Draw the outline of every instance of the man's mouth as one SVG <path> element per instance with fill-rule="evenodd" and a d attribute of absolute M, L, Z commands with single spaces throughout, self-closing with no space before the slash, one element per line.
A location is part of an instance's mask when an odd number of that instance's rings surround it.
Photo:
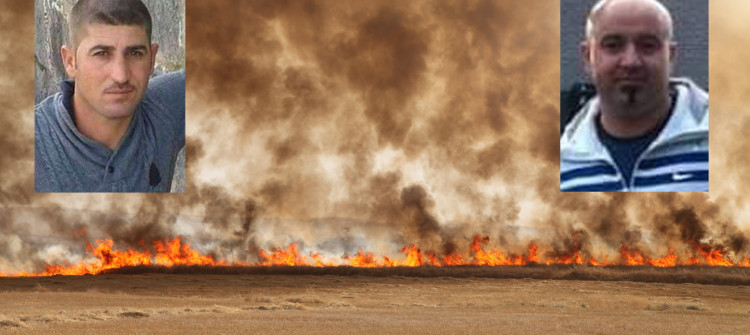
<path fill-rule="evenodd" d="M 640 86 L 645 84 L 646 80 L 645 78 L 635 77 L 625 77 L 621 78 L 618 78 L 617 81 L 620 85 L 636 85 Z"/>
<path fill-rule="evenodd" d="M 111 89 L 105 90 L 106 95 L 107 94 L 111 94 L 120 95 L 128 94 L 134 91 L 134 88 L 129 88 L 121 89 L 117 88 L 119 89 Z"/>

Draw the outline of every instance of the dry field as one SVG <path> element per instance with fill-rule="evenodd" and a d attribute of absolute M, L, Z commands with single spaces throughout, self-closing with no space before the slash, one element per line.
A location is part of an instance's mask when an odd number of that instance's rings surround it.
<path fill-rule="evenodd" d="M 422 333 L 494 333 L 527 334 L 534 333 L 581 334 L 750 334 L 750 287 L 747 283 L 748 270 L 716 270 L 709 268 L 689 268 L 665 270 L 595 269 L 584 267 L 538 267 L 528 268 L 462 269 L 342 269 L 333 271 L 277 269 L 257 271 L 204 271 L 190 267 L 175 271 L 141 270 L 82 277 L 0 278 L 0 333 L 87 333 L 124 334 L 157 333 L 161 334 L 212 333 L 353 333 L 357 334 Z M 725 285 L 696 284 L 702 277 L 694 273 L 712 273 L 715 278 L 735 278 L 722 281 Z M 639 281 L 622 280 L 622 273 L 634 273 L 643 272 Z M 678 279 L 670 282 L 668 275 Z"/>

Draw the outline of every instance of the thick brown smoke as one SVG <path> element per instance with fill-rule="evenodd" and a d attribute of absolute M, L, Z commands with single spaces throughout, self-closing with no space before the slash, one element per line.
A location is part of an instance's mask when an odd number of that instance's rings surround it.
<path fill-rule="evenodd" d="M 516 224 L 518 208 L 515 192 L 528 192 L 510 181 L 535 181 L 534 174 L 522 173 L 557 166 L 557 136 L 544 129 L 556 126 L 557 84 L 533 82 L 528 78 L 557 77 L 557 5 L 540 2 L 524 5 L 492 1 L 471 1 L 452 3 L 381 1 L 343 5 L 325 1 L 292 2 L 256 1 L 242 8 L 204 3 L 189 4 L 187 41 L 199 50 L 188 53 L 189 87 L 197 105 L 212 110 L 211 115 L 234 120 L 231 126 L 215 123 L 208 113 L 200 113 L 201 133 L 196 135 L 208 149 L 252 152 L 246 157 L 220 169 L 245 172 L 228 180 L 262 207 L 266 218 L 281 217 L 305 221 L 326 217 L 365 219 L 366 226 L 352 227 L 363 236 L 385 236 L 396 244 L 413 243 L 435 250 L 455 250 L 457 240 L 466 241 L 478 232 L 499 236 Z M 233 148 L 216 148 L 212 137 L 231 132 Z M 556 14 L 535 26 L 527 25 L 543 12 Z M 543 147 L 518 139 L 532 135 L 544 142 Z M 302 224 L 290 228 L 296 233 L 312 229 Z M 394 246 L 386 243 L 382 252 L 392 252 Z M 215 24 L 215 17 L 222 17 L 225 24 Z M 364 247 L 380 247 L 379 243 L 369 242 Z"/>
<path fill-rule="evenodd" d="M 0 100 L 4 112 L 0 114 L 0 124 L 4 125 L 3 130 L 0 134 L 0 189 L 0 203 L 5 204 L 17 203 L 26 204 L 30 202 L 33 189 L 28 189 L 29 181 L 33 182 L 33 174 L 28 173 L 33 167 L 33 134 L 30 130 L 32 126 L 32 118 L 17 112 L 25 109 L 30 117 L 29 98 L 33 96 L 34 81 L 33 76 L 33 36 L 34 32 L 33 23 L 33 3 L 27 2 L 7 2 L 2 5 L 3 9 L 0 15 L 0 27 L 4 33 L 0 41 L 0 46 L 4 50 L 0 60 L 0 68 L 3 74 L 0 78 Z"/>
<path fill-rule="evenodd" d="M 532 240 L 553 258 L 579 249 L 585 256 L 615 255 L 621 245 L 654 256 L 664 256 L 669 246 L 676 248 L 710 242 L 741 254 L 749 250 L 743 185 L 750 185 L 750 174 L 744 163 L 748 145 L 741 135 L 750 121 L 743 111 L 750 82 L 727 64 L 744 64 L 750 57 L 744 48 L 747 8 L 725 1 L 711 1 L 711 76 L 713 120 L 711 126 L 711 194 L 563 194 L 559 192 L 559 3 L 545 0 L 525 1 L 478 0 L 444 1 L 242 1 L 189 1 L 186 5 L 187 47 L 187 169 L 185 194 L 33 195 L 32 151 L 33 65 L 33 9 L 28 5 L 3 3 L 0 13 L 3 40 L 1 95 L 5 110 L 0 119 L 6 130 L 0 134 L 0 231 L 0 271 L 37 269 L 44 264 L 77 258 L 85 252 L 83 242 L 112 237 L 120 248 L 149 246 L 150 241 L 182 235 L 198 249 L 229 260 L 255 261 L 258 250 L 298 242 L 302 251 L 334 256 L 356 253 L 359 247 L 393 257 L 403 245 L 416 244 L 425 250 L 469 255 L 468 245 L 475 233 L 490 236 L 490 246 L 522 253 Z"/>

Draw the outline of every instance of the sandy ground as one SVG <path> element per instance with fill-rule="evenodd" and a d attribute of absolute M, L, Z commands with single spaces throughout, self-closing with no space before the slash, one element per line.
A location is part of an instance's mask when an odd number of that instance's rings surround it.
<path fill-rule="evenodd" d="M 644 283 L 620 281 L 541 280 L 533 279 L 375 277 L 359 276 L 168 274 L 111 274 L 79 277 L 0 278 L 0 333 L 97 333 L 116 334 L 149 333 L 170 334 L 203 333 L 354 333 L 358 334 L 421 333 L 487 333 L 638 334 L 750 334 L 750 286 Z"/>

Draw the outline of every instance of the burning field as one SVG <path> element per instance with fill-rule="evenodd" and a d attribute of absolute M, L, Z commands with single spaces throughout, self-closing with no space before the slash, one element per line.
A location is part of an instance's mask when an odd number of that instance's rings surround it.
<path fill-rule="evenodd" d="M 402 257 L 377 256 L 360 248 L 357 253 L 332 258 L 316 253 L 302 253 L 298 245 L 256 251 L 256 262 L 229 261 L 199 252 L 180 238 L 141 244 L 141 249 L 118 250 L 111 239 L 86 245 L 87 258 L 77 263 L 49 264 L 41 272 L 17 272 L 0 276 L 0 330 L 7 333 L 84 332 L 131 333 L 135 332 L 208 333 L 262 332 L 297 333 L 301 328 L 310 333 L 355 333 L 359 334 L 472 332 L 483 333 L 526 333 L 530 332 L 681 334 L 694 332 L 743 333 L 750 332 L 750 270 L 745 259 L 738 259 L 720 247 L 696 244 L 682 255 L 670 247 L 668 254 L 656 259 L 622 246 L 618 257 L 605 256 L 598 261 L 581 249 L 581 232 L 572 235 L 570 252 L 545 251 L 533 243 L 523 255 L 487 248 L 490 238 L 475 236 L 470 243 L 468 256 L 457 253 L 439 255 L 433 251 L 421 251 L 415 244 L 401 249 Z"/>
<path fill-rule="evenodd" d="M 32 273 L 19 272 L 0 279 L 0 330 L 7 333 L 84 332 L 131 333 L 135 332 L 184 333 L 299 333 L 354 333 L 358 334 L 475 332 L 480 333 L 525 333 L 532 332 L 680 334 L 695 332 L 747 333 L 750 328 L 750 267 L 723 254 L 697 248 L 679 258 L 672 249 L 666 257 L 652 259 L 622 248 L 619 262 L 597 262 L 576 250 L 571 256 L 541 256 L 538 246 L 530 245 L 527 255 L 505 255 L 503 251 L 482 249 L 489 239 L 476 236 L 471 243 L 472 258 L 451 254 L 439 257 L 433 252 L 422 252 L 415 246 L 402 248 L 399 260 L 362 251 L 340 258 L 335 262 L 318 254 L 303 255 L 296 244 L 271 250 L 259 250 L 257 263 L 231 262 L 198 252 L 179 238 L 155 242 L 141 250 L 117 250 L 110 239 L 86 246 L 91 261 L 60 265 L 47 265 L 44 272 Z"/>
<path fill-rule="evenodd" d="M 38 194 L 33 192 L 33 5 L 28 1 L 0 4 L 0 31 L 12 33 L 2 39 L 0 95 L 4 110 L 0 119 L 0 255 L 0 333 L 98 332 L 251 333 L 257 332 L 448 333 L 750 333 L 750 208 L 746 200 L 750 182 L 749 141 L 744 140 L 750 117 L 746 110 L 750 80 L 726 64 L 750 68 L 748 4 L 725 0 L 711 1 L 711 144 L 709 193 L 660 193 L 632 194 L 559 192 L 559 2 L 479 0 L 451 1 L 242 1 L 215 0 L 186 2 L 187 140 L 185 194 Z"/>
<path fill-rule="evenodd" d="M 729 284 L 750 284 L 750 277 L 742 279 L 742 274 L 750 274 L 750 259 L 734 260 L 723 248 L 706 245 L 694 245 L 692 252 L 686 251 L 684 257 L 678 257 L 670 247 L 669 254 L 660 258 L 648 258 L 639 251 L 629 250 L 625 245 L 620 248 L 619 260 L 610 262 L 608 255 L 598 262 L 593 256 L 581 255 L 580 241 L 573 241 L 573 249 L 568 253 L 545 252 L 540 262 L 539 247 L 532 243 L 525 255 L 509 254 L 497 248 L 485 251 L 483 246 L 489 242 L 489 237 L 475 236 L 470 244 L 471 258 L 455 253 L 439 255 L 434 251 L 423 252 L 415 245 L 402 247 L 403 259 L 392 259 L 387 256 L 379 257 L 361 248 L 354 255 L 343 255 L 334 260 L 328 259 L 319 253 L 302 254 L 296 243 L 272 250 L 259 249 L 256 263 L 232 262 L 209 255 L 203 255 L 179 238 L 153 242 L 152 247 L 145 250 L 113 250 L 113 241 L 109 239 L 100 241 L 95 247 L 88 243 L 86 248 L 92 261 L 81 261 L 76 264 L 47 264 L 43 272 L 21 272 L 6 274 L 0 273 L 0 277 L 32 277 L 62 275 L 95 275 L 103 273 L 162 272 L 178 272 L 190 269 L 203 273 L 252 273 L 283 272 L 303 274 L 370 273 L 404 273 L 404 268 L 427 267 L 426 271 L 406 271 L 406 273 L 421 273 L 430 276 L 449 276 L 463 273 L 469 268 L 473 269 L 503 267 L 498 271 L 482 269 L 483 273 L 499 273 L 501 279 L 509 266 L 526 267 L 559 269 L 553 265 L 585 265 L 589 267 L 605 267 L 623 269 L 630 267 L 655 267 L 659 268 L 678 267 L 683 270 L 694 268 L 697 273 L 708 267 L 727 268 L 747 268 L 725 272 L 739 275 L 737 281 Z M 342 271 L 335 268 L 402 268 L 397 271 L 366 272 L 347 270 Z M 465 271 L 451 270 L 435 270 L 439 268 L 460 268 Z M 328 268 L 322 271 L 311 270 L 315 268 Z M 713 283 L 709 280 L 698 280 L 698 282 Z M 300 270 L 289 269 L 294 267 L 304 268 Z M 541 272 L 550 273 L 549 269 L 545 269 Z M 430 271 L 440 275 L 429 275 Z M 470 272 L 474 276 L 481 272 Z M 527 277 L 538 277 L 528 273 Z M 563 278 L 559 274 L 551 277 Z M 573 238 L 582 233 L 576 232 Z"/>

